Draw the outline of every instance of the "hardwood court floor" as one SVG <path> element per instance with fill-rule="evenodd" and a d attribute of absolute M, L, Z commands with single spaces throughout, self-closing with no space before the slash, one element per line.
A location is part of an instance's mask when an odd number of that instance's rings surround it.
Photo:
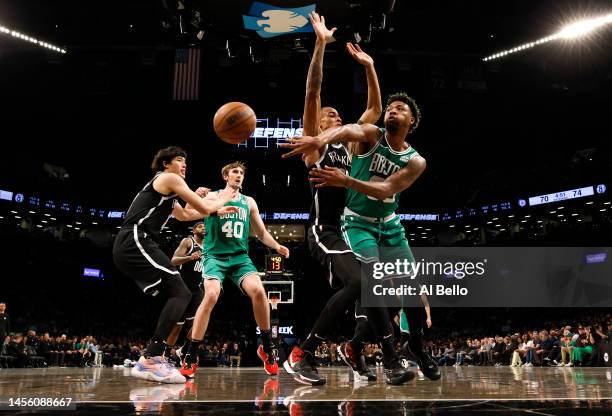
<path fill-rule="evenodd" d="M 324 368 L 319 371 L 327 378 L 327 385 L 319 387 L 306 386 L 296 382 L 282 370 L 278 377 L 269 377 L 259 368 L 201 368 L 192 382 L 178 385 L 163 385 L 129 377 L 129 369 L 94 368 L 0 369 L 0 398 L 3 403 L 11 397 L 71 397 L 76 403 L 76 410 L 49 411 L 44 413 L 53 414 L 89 415 L 168 414 L 278 414 L 355 415 L 366 414 L 457 415 L 473 412 L 481 415 L 492 414 L 583 415 L 612 414 L 612 368 L 523 368 L 501 367 L 444 367 L 441 381 L 431 381 L 421 376 L 404 386 L 389 386 L 384 383 L 382 371 L 378 370 L 379 381 L 374 383 L 361 382 L 356 384 L 349 380 L 347 368 Z M 1 416 L 12 412 L 0 411 Z"/>

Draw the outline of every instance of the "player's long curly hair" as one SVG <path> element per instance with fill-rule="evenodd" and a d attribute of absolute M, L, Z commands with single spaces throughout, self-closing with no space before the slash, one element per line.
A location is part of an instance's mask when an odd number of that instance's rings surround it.
<path fill-rule="evenodd" d="M 391 103 L 395 101 L 400 101 L 406 103 L 410 108 L 413 118 L 414 116 L 415 121 L 410 130 L 410 132 L 414 132 L 418 126 L 420 122 L 421 117 L 421 113 L 420 109 L 413 98 L 409 96 L 404 92 L 396 92 L 388 96 L 385 107 L 385 113 Z"/>

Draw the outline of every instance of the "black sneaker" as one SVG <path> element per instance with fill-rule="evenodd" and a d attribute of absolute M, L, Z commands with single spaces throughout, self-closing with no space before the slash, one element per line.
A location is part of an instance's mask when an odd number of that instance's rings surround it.
<path fill-rule="evenodd" d="M 432 380 L 438 380 L 441 378 L 441 374 L 437 364 L 431 356 L 425 351 L 421 351 L 418 355 L 413 352 L 406 343 L 403 348 L 403 353 L 409 360 L 417 363 L 424 376 Z"/>
<path fill-rule="evenodd" d="M 316 367 L 314 358 L 309 351 L 304 351 L 297 346 L 295 346 L 288 358 L 284 363 L 283 366 L 287 372 L 291 374 L 295 380 L 301 383 L 315 386 L 318 385 L 324 385 L 326 382 L 325 378 L 319 375 Z"/>
<path fill-rule="evenodd" d="M 373 382 L 377 380 L 377 376 L 367 365 L 365 361 L 365 355 L 361 354 L 358 361 L 357 366 L 357 372 L 359 375 L 360 380 Z"/>
<path fill-rule="evenodd" d="M 349 366 L 351 371 L 349 376 L 349 380 L 362 380 L 364 381 L 369 380 L 367 373 L 362 374 L 363 371 L 370 372 L 364 362 L 365 371 L 360 363 L 362 355 L 361 353 L 354 350 L 349 342 L 345 342 L 344 344 L 337 347 L 337 350 L 344 363 Z"/>
<path fill-rule="evenodd" d="M 401 363 L 399 357 L 395 356 L 390 362 L 385 364 L 385 372 L 386 380 L 387 384 L 394 385 L 400 385 L 405 383 L 415 378 L 417 373 L 414 368 L 404 368 Z"/>

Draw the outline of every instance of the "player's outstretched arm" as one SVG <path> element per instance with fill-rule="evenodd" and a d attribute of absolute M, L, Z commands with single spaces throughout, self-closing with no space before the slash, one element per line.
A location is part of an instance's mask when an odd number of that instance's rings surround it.
<path fill-rule="evenodd" d="M 378 120 L 382 112 L 382 103 L 381 92 L 376 71 L 374 65 L 374 61 L 371 56 L 364 52 L 358 44 L 347 43 L 346 46 L 347 51 L 355 61 L 364 66 L 366 74 L 368 89 L 368 95 L 367 108 L 359 119 L 358 124 L 375 124 Z"/>
<path fill-rule="evenodd" d="M 367 181 L 362 181 L 351 177 L 338 168 L 328 167 L 321 169 L 315 168 L 310 171 L 311 176 L 310 181 L 316 183 L 315 187 L 326 187 L 331 186 L 348 188 L 368 195 L 380 200 L 388 198 L 410 187 L 418 178 L 422 174 L 426 167 L 426 162 L 424 158 L 420 156 L 414 156 L 407 165 L 381 182 Z"/>
<path fill-rule="evenodd" d="M 323 67 L 324 53 L 326 44 L 333 41 L 333 34 L 337 28 L 327 29 L 325 24 L 325 20 L 323 16 L 319 16 L 316 12 L 312 12 L 309 17 L 317 38 L 312 58 L 309 66 L 306 84 L 306 90 L 303 117 L 303 134 L 308 136 L 317 135 L 320 131 L 321 87 L 323 76 Z M 319 149 L 305 155 L 303 159 L 305 164 L 309 166 L 315 163 L 320 157 Z"/>
<path fill-rule="evenodd" d="M 286 258 L 288 258 L 290 253 L 288 248 L 279 244 L 267 230 L 259 213 L 258 206 L 253 198 L 249 197 L 248 201 L 250 212 L 250 220 L 253 233 L 264 245 L 273 249 Z"/>
<path fill-rule="evenodd" d="M 349 124 L 336 128 L 327 130 L 316 136 L 304 136 L 300 138 L 289 138 L 287 143 L 281 143 L 279 147 L 294 149 L 281 157 L 286 158 L 300 154 L 305 154 L 322 147 L 327 144 L 342 142 L 364 142 L 373 145 L 379 140 L 381 134 L 380 130 L 377 126 L 370 124 Z"/>
<path fill-rule="evenodd" d="M 224 205 L 236 196 L 237 191 L 231 191 L 225 190 L 219 193 L 218 199 L 213 201 L 209 199 L 205 199 L 200 196 L 189 188 L 185 182 L 180 176 L 173 173 L 163 173 L 155 182 L 154 186 L 158 189 L 168 190 L 162 194 L 175 193 L 191 207 L 186 209 L 176 202 L 172 214 L 178 221 L 191 221 L 200 219 L 204 216 L 208 216 L 218 211 L 223 208 L 229 212 L 236 212 L 238 208 L 232 207 L 224 207 Z"/>

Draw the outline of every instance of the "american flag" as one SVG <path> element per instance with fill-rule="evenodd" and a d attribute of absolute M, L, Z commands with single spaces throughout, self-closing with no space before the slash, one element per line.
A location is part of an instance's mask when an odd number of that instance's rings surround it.
<path fill-rule="evenodd" d="M 181 49 L 176 49 L 175 58 L 173 88 L 172 99 L 177 101 L 198 100 L 199 98 L 200 59 L 200 49 L 194 48 L 183 48 Z"/>

